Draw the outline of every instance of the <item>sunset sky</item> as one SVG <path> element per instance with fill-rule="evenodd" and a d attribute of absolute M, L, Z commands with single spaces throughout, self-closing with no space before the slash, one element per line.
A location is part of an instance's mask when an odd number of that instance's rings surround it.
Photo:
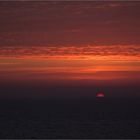
<path fill-rule="evenodd" d="M 118 1 L 73 1 L 15 1 L 17 2 L 9 1 L 1 1 L 0 4 L 0 76 L 1 82 L 4 81 L 42 81 L 48 83 L 60 83 L 63 81 L 67 82 L 72 81 L 90 81 L 95 84 L 96 82 L 101 84 L 105 81 L 111 81 L 111 83 L 140 83 L 140 17 L 139 19 L 140 12 L 140 2 L 136 1 L 135 2 L 125 1 L 124 2 Z"/>

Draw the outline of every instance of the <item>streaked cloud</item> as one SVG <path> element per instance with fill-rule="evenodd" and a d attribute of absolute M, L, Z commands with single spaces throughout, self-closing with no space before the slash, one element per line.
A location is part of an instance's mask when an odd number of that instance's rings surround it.
<path fill-rule="evenodd" d="M 98 60 L 98 59 L 102 60 L 106 59 L 115 60 L 135 60 L 139 61 L 140 59 L 140 45 L 108 45 L 100 46 L 92 45 L 89 45 L 85 46 L 52 46 L 30 47 L 32 46 L 27 47 L 17 46 L 19 47 L 5 46 L 0 48 L 0 56 L 3 57 L 11 57 L 28 58 L 32 58 L 32 57 L 37 59 L 41 58 L 52 59 L 59 59 L 63 58 L 70 59 L 93 59 Z"/>

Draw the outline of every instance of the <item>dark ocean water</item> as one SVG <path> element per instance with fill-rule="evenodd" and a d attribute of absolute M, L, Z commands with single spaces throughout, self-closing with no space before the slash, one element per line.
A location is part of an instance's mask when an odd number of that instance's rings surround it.
<path fill-rule="evenodd" d="M 0 103 L 0 138 L 81 138 L 140 138 L 140 102 L 139 98 L 127 98 L 121 97 L 119 98 L 110 98 L 98 99 L 94 98 L 60 99 L 56 99 L 52 98 L 48 99 L 32 100 L 31 99 L 27 100 L 2 100 Z"/>

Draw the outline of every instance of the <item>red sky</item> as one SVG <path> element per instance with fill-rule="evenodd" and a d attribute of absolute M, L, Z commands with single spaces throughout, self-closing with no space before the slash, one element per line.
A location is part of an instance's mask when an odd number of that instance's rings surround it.
<path fill-rule="evenodd" d="M 140 12 L 140 2 L 115 2 L 77 1 L 69 1 L 65 2 L 59 1 L 37 1 L 35 2 L 31 1 L 1 2 L 0 3 L 0 74 L 1 80 L 9 81 L 12 80 L 17 81 L 40 80 L 48 82 L 73 81 L 85 80 L 90 80 L 95 83 L 99 81 L 109 81 L 117 83 L 134 83 L 140 80 L 140 38 L 139 40 L 140 32 L 140 20 L 139 16 Z"/>

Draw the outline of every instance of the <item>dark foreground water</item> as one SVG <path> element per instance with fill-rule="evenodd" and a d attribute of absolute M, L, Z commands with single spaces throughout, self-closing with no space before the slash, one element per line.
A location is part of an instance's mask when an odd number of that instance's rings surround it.
<path fill-rule="evenodd" d="M 88 98 L 84 99 L 56 99 L 34 100 L 4 100 L 0 102 L 0 138 L 140 138 L 140 104 L 139 99 L 124 98 L 96 99 Z"/>

